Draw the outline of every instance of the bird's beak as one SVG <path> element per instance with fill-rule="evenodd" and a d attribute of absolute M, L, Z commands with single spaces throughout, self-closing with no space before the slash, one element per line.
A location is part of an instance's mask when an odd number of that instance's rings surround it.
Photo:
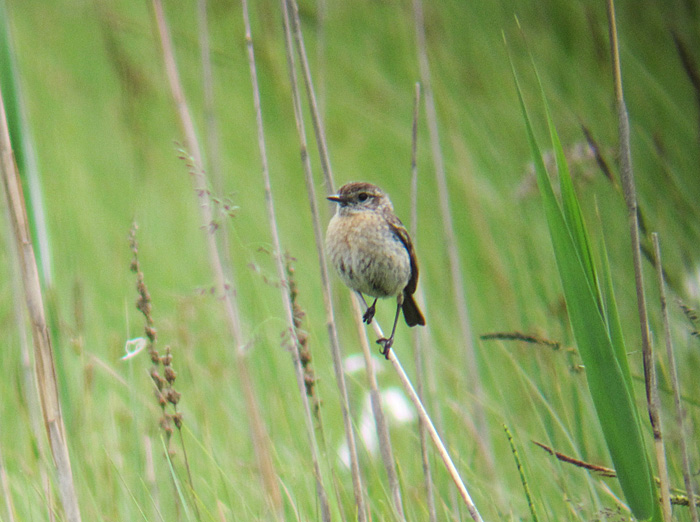
<path fill-rule="evenodd" d="M 343 200 L 340 196 L 336 194 L 337 195 L 328 196 L 327 199 L 329 200 L 337 203 L 341 203 Z"/>

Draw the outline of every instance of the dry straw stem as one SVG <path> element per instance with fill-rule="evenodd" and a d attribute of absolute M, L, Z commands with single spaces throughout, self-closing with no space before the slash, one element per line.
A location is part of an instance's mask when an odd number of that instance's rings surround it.
<path fill-rule="evenodd" d="M 298 52 L 308 100 L 311 117 L 318 148 L 319 156 L 328 194 L 332 194 L 335 186 L 328 150 L 327 142 L 322 118 L 318 106 L 304 42 L 299 14 L 298 6 L 296 0 L 288 0 L 288 5 L 291 10 L 293 25 L 293 34 Z"/>
<path fill-rule="evenodd" d="M 221 162 L 221 150 L 220 135 L 217 121 L 214 97 L 213 77 L 209 37 L 207 11 L 207 0 L 198 0 L 198 15 L 199 38 L 202 68 L 202 85 L 204 93 L 203 104 L 203 114 L 205 122 L 205 148 L 208 152 L 208 167 L 213 188 L 215 193 L 220 195 L 224 194 L 224 185 Z M 217 231 L 218 246 L 225 272 L 230 272 L 231 263 L 230 254 L 229 232 L 227 227 L 219 227 Z"/>
<path fill-rule="evenodd" d="M 684 425 L 684 414 L 682 408 L 677 368 L 673 349 L 669 322 L 665 287 L 662 266 L 660 244 L 658 234 L 654 232 L 652 238 L 654 249 L 654 254 L 662 314 L 663 318 L 666 349 L 669 367 L 669 371 L 674 401 L 676 428 L 679 435 L 679 440 L 682 463 L 684 482 L 688 498 L 694 498 L 693 484 L 686 439 L 686 431 Z M 695 503 L 689 503 L 691 518 L 692 522 L 698 522 L 698 513 Z"/>
<path fill-rule="evenodd" d="M 18 328 L 22 375 L 22 392 L 27 405 L 31 432 L 38 448 L 39 458 L 37 462 L 43 476 L 46 472 L 47 453 L 46 440 L 42 434 L 42 417 L 37 388 L 35 384 L 35 377 L 30 350 L 30 344 L 25 327 L 27 323 L 27 313 L 24 301 L 23 288 L 19 265 L 19 257 L 16 243 L 14 242 L 14 234 L 8 234 L 6 237 L 9 256 L 12 260 L 11 265 L 12 269 L 11 280 L 15 319 L 15 324 L 23 326 Z M 9 207 L 5 205 L 5 215 L 10 222 Z M 12 497 L 7 496 L 9 503 Z"/>
<path fill-rule="evenodd" d="M 26 303 L 32 328 L 36 378 L 42 413 L 55 466 L 58 488 L 66 519 L 71 522 L 81 521 L 81 517 L 73 479 L 64 425 L 58 393 L 58 387 L 52 347 L 47 324 L 37 265 L 29 229 L 23 192 L 17 169 L 14 160 L 7 123 L 4 104 L 0 92 L 0 158 L 4 191 L 12 225 L 14 238 L 19 256 L 20 271 L 23 284 Z"/>
<path fill-rule="evenodd" d="M 417 225 L 418 221 L 417 214 L 418 178 L 417 159 L 418 124 L 421 96 L 420 82 L 415 82 L 414 101 L 412 124 L 411 180 L 411 206 L 410 231 L 414 246 L 417 248 Z M 437 513 L 435 503 L 431 466 L 428 452 L 427 431 L 423 422 L 419 418 L 418 425 L 423 472 L 425 478 L 426 500 L 430 522 L 437 522 Z M 412 330 L 414 353 L 414 359 L 416 371 L 416 384 L 417 392 L 421 400 L 425 400 L 424 375 L 426 371 L 425 356 L 421 339 L 421 332 L 418 328 Z M 422 309 L 426 310 L 421 291 L 418 296 Z"/>
<path fill-rule="evenodd" d="M 431 420 L 420 398 L 416 392 L 396 355 L 395 346 L 388 353 L 388 359 L 393 366 L 400 380 L 405 391 L 416 408 L 420 419 L 426 427 L 439 455 L 443 461 L 451 478 L 455 484 L 472 518 L 476 522 L 484 522 L 480 514 L 472 500 L 470 495 L 449 454 Z M 372 323 L 376 334 L 380 338 L 385 338 L 383 332 L 376 319 Z"/>
<path fill-rule="evenodd" d="M 561 347 L 561 343 L 534 335 L 516 331 L 512 332 L 496 332 L 483 334 L 479 337 L 483 340 L 494 340 L 515 341 L 519 341 L 527 343 L 546 346 L 552 348 L 552 350 L 559 350 Z"/>
<path fill-rule="evenodd" d="M 192 158 L 192 167 L 191 172 L 195 193 L 199 199 L 199 205 L 202 228 L 207 231 L 205 235 L 209 259 L 214 277 L 216 295 L 219 296 L 224 306 L 227 325 L 233 342 L 237 370 L 247 409 L 247 415 L 250 420 L 252 432 L 251 436 L 265 491 L 275 513 L 279 514 L 282 508 L 282 499 L 271 453 L 271 445 L 262 418 L 248 368 L 245 354 L 241 320 L 232 284 L 227 288 L 223 265 L 213 234 L 209 232 L 213 221 L 212 208 L 202 158 L 202 154 L 195 134 L 194 125 L 179 77 L 174 57 L 173 47 L 166 23 L 161 0 L 153 0 L 154 13 L 163 53 L 165 68 L 174 102 L 178 113 L 181 129 L 185 136 L 185 146 Z"/>
<path fill-rule="evenodd" d="M 223 184 L 221 163 L 220 140 L 214 103 L 213 73 L 212 68 L 208 26 L 207 7 L 207 0 L 198 0 L 197 5 L 198 30 L 202 67 L 202 82 L 204 97 L 205 140 L 206 148 L 209 152 L 209 172 L 215 190 L 220 193 L 223 191 Z M 222 238 L 226 237 L 225 230 L 223 230 Z"/>
<path fill-rule="evenodd" d="M 493 456 L 483 408 L 483 390 L 479 373 L 465 293 L 465 286 L 462 274 L 460 257 L 458 251 L 450 207 L 444 160 L 441 149 L 437 116 L 431 83 L 430 66 L 427 53 L 422 0 L 413 0 L 420 77 L 424 92 L 426 114 L 438 192 L 439 204 L 443 225 L 443 230 L 449 262 L 451 286 L 454 290 L 454 296 L 466 361 L 467 381 L 471 386 L 475 397 L 474 410 L 475 424 L 485 450 L 483 456 L 490 469 L 494 469 Z"/>
<path fill-rule="evenodd" d="M 274 250 L 273 255 L 278 277 L 280 281 L 280 294 L 287 324 L 288 332 L 291 337 L 291 354 L 299 391 L 302 400 L 304 412 L 304 422 L 311 452 L 311 457 L 316 488 L 320 504 L 322 521 L 329 522 L 331 518 L 327 494 L 322 481 L 322 476 L 318 456 L 318 447 L 315 434 L 311 410 L 304 377 L 304 371 L 299 354 L 300 343 L 294 321 L 292 306 L 288 293 L 289 283 L 284 263 L 277 224 L 268 165 L 262 115 L 260 95 L 249 14 L 248 4 L 247 0 L 243 0 L 242 4 L 247 51 L 250 70 L 258 135 L 258 142 L 261 158 L 267 216 L 270 226 Z"/>
<path fill-rule="evenodd" d="M 365 364 L 369 386 L 371 403 L 381 456 L 386 471 L 394 509 L 398 520 L 405 520 L 402 502 L 401 489 L 396 469 L 388 426 L 381 402 L 381 395 L 378 385 L 366 332 L 362 319 L 363 314 L 360 296 L 353 293 L 351 297 L 351 301 L 354 312 L 355 325 L 357 329 Z"/>
<path fill-rule="evenodd" d="M 533 440 L 532 442 L 536 445 L 563 462 L 571 464 L 577 467 L 589 470 L 605 477 L 616 477 L 616 473 L 614 469 L 588 463 L 579 459 L 563 454 L 544 444 Z"/>
<path fill-rule="evenodd" d="M 285 45 L 292 92 L 292 100 L 299 139 L 301 158 L 312 218 L 315 241 L 319 263 L 325 311 L 336 382 L 339 390 L 341 411 L 350 458 L 350 464 L 358 522 L 366 522 L 367 514 L 356 446 L 355 435 L 349 410 L 349 402 L 337 329 L 334 317 L 329 274 L 324 246 L 324 242 L 313 177 L 308 151 L 294 57 L 293 33 L 301 59 L 314 122 L 314 127 L 319 133 L 322 127 L 316 104 L 301 33 L 297 7 L 294 1 L 281 0 L 285 34 Z M 321 138 L 317 135 L 322 164 L 328 160 L 325 144 L 321 145 Z M 323 168 L 327 175 L 328 191 L 333 189 L 329 163 Z M 291 8 L 294 17 L 293 32 L 290 12 Z"/>
<path fill-rule="evenodd" d="M 646 304 L 642 268 L 637 201 L 631 155 L 629 120 L 623 93 L 617 30 L 613 0 L 607 0 L 611 52 L 613 67 L 614 90 L 618 116 L 621 182 L 625 201 L 627 206 L 632 248 L 638 311 L 640 321 L 647 403 L 648 410 L 654 436 L 656 460 L 661 481 L 662 511 L 665 522 L 671 522 L 671 508 L 669 494 L 670 487 L 659 415 L 659 401 Z"/>

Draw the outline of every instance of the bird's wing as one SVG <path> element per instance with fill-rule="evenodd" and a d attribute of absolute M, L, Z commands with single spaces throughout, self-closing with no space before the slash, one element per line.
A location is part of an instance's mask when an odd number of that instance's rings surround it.
<path fill-rule="evenodd" d="M 387 216 L 387 221 L 393 233 L 403 244 L 408 252 L 410 261 L 411 273 L 410 279 L 403 293 L 412 294 L 416 291 L 419 272 L 415 251 L 410 237 L 406 229 L 398 217 L 392 214 Z"/>

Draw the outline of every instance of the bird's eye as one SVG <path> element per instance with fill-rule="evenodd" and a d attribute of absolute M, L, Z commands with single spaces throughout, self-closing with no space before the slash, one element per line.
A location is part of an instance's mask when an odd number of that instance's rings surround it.
<path fill-rule="evenodd" d="M 358 195 L 358 199 L 361 203 L 362 202 L 366 201 L 369 197 L 370 196 L 366 193 L 361 193 Z"/>

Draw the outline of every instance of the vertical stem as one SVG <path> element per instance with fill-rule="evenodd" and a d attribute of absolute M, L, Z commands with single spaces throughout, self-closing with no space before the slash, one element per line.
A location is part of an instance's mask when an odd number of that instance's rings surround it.
<path fill-rule="evenodd" d="M 6 203 L 9 213 L 18 254 L 25 299 L 32 327 L 34 346 L 36 380 L 39 393 L 41 409 L 56 470 L 58 488 L 66 519 L 71 522 L 79 522 L 81 518 L 72 472 L 59 396 L 53 350 L 45 314 L 45 307 L 39 279 L 39 274 L 28 222 L 23 191 L 15 163 L 8 129 L 4 103 L 0 91 L 0 166 Z"/>
<path fill-rule="evenodd" d="M 258 142 L 262 165 L 262 170 L 265 192 L 265 201 L 273 242 L 274 250 L 273 255 L 280 284 L 280 292 L 289 334 L 292 342 L 291 352 L 298 387 L 303 405 L 305 426 L 310 447 L 314 478 L 321 509 L 321 514 L 323 522 L 330 522 L 331 518 L 327 495 L 322 482 L 322 477 L 318 459 L 318 447 L 314 430 L 312 417 L 304 379 L 304 372 L 299 355 L 300 344 L 295 327 L 292 308 L 288 293 L 289 284 L 285 270 L 273 199 L 263 124 L 260 94 L 249 13 L 248 0 L 243 0 L 242 5 L 248 56 L 258 133 Z"/>
<path fill-rule="evenodd" d="M 305 47 L 299 14 L 297 0 L 288 0 L 288 4 L 291 9 L 292 30 L 297 47 L 309 105 L 310 112 L 318 149 L 320 161 L 326 185 L 327 193 L 332 195 L 335 185 L 328 151 L 328 147 L 322 118 L 318 106 Z"/>
<path fill-rule="evenodd" d="M 192 157 L 193 167 L 191 172 L 195 191 L 199 199 L 200 216 L 205 234 L 208 256 L 213 274 L 216 293 L 221 299 L 224 306 L 227 325 L 233 342 L 237 371 L 244 396 L 252 433 L 251 436 L 262 481 L 269 499 L 277 514 L 281 511 L 282 499 L 272 457 L 269 438 L 262 418 L 250 375 L 245 354 L 241 320 L 233 286 L 227 283 L 222 261 L 214 236 L 210 231 L 213 220 L 213 215 L 201 149 L 197 140 L 193 122 L 180 80 L 175 60 L 172 42 L 167 28 L 161 0 L 153 0 L 153 4 L 158 32 L 160 38 L 166 72 L 182 130 L 185 136 L 185 146 Z"/>
<path fill-rule="evenodd" d="M 292 39 L 292 23 L 289 9 L 292 9 L 294 17 L 294 34 L 301 60 L 315 128 L 324 172 L 329 193 L 333 190 L 333 182 L 325 142 L 325 138 L 317 108 L 306 57 L 296 3 L 292 0 L 280 0 L 282 5 L 287 58 L 297 130 L 300 142 L 300 152 L 305 178 L 308 199 L 311 211 L 315 241 L 319 263 L 325 311 L 332 358 L 340 399 L 341 413 L 350 456 L 351 470 L 358 522 L 366 522 L 368 517 L 358 458 L 354 430 L 350 413 L 348 396 L 337 329 L 335 322 L 328 269 L 313 177 L 308 151 L 296 71 Z"/>
<path fill-rule="evenodd" d="M 679 439 L 685 488 L 688 499 L 691 518 L 692 522 L 698 522 L 698 513 L 696 505 L 686 439 L 686 433 L 684 425 L 684 415 L 681 401 L 680 388 L 676 363 L 672 343 L 668 314 L 666 295 L 661 258 L 659 238 L 657 233 L 652 233 L 657 277 L 664 328 L 665 341 L 672 389 L 674 401 L 675 417 Z"/>
<path fill-rule="evenodd" d="M 415 86 L 412 131 L 411 178 L 411 207 L 410 234 L 413 239 L 414 246 L 417 250 L 417 205 L 418 183 L 417 156 L 418 124 L 421 94 L 420 82 L 416 82 Z M 430 522 L 437 522 L 437 517 L 430 460 L 428 454 L 427 431 L 424 421 L 419 417 L 418 424 L 422 465 L 425 483 L 426 499 Z M 414 328 L 413 333 L 414 356 L 416 375 L 416 384 L 417 392 L 421 400 L 425 400 L 424 384 L 425 362 L 425 356 L 421 340 L 420 331 Z"/>
<path fill-rule="evenodd" d="M 658 408 L 659 401 L 655 370 L 645 296 L 641 257 L 637 200 L 631 156 L 629 120 L 623 92 L 618 39 L 614 8 L 614 0 L 607 1 L 615 99 L 616 103 L 619 129 L 620 167 L 621 182 L 627 208 L 632 250 L 638 311 L 640 321 L 647 403 L 647 407 L 654 437 L 656 459 L 661 482 L 662 511 L 665 522 L 671 522 L 671 512 L 668 475 Z"/>
<path fill-rule="evenodd" d="M 469 493 L 462 479 L 440 437 L 431 421 L 429 416 L 398 359 L 396 356 L 396 349 L 389 350 L 389 359 L 396 371 L 406 392 L 416 408 L 421 419 L 424 423 L 440 457 L 443 461 L 451 478 L 457 487 L 457 489 L 464 502 L 471 517 L 476 522 L 483 522 L 481 515 L 473 502 Z"/>
<path fill-rule="evenodd" d="M 475 423 L 483 445 L 487 450 L 483 455 L 489 468 L 494 469 L 493 457 L 483 409 L 483 391 L 479 372 L 467 302 L 465 294 L 466 290 L 461 269 L 461 262 L 457 246 L 449 200 L 449 191 L 447 186 L 445 165 L 441 149 L 438 123 L 431 81 L 431 75 L 426 43 L 422 0 L 413 0 L 419 66 L 422 86 L 424 91 L 426 114 L 438 192 L 439 207 L 442 218 L 445 242 L 448 255 L 451 285 L 453 289 L 456 308 L 458 314 L 460 331 L 464 349 L 467 378 L 476 399 L 474 406 Z"/>
<path fill-rule="evenodd" d="M 363 311 L 359 296 L 353 292 L 351 299 L 355 322 L 357 328 L 365 364 L 369 386 L 371 403 L 379 445 L 381 455 L 386 471 L 394 508 L 398 518 L 405 521 L 400 486 L 395 464 L 389 431 L 381 402 L 381 393 L 379 389 L 365 329 L 362 320 Z"/>
<path fill-rule="evenodd" d="M 207 0 L 198 0 L 198 19 L 200 39 L 202 70 L 202 82 L 204 94 L 204 101 L 203 106 L 205 125 L 205 150 L 209 151 L 207 164 L 214 191 L 219 197 L 224 197 L 224 181 L 222 173 L 220 137 L 214 101 L 214 84 L 211 58 L 207 11 Z M 220 227 L 217 231 L 218 248 L 226 274 L 231 272 L 231 267 L 229 233 L 227 227 Z"/>
<path fill-rule="evenodd" d="M 447 450 L 435 428 L 430 417 L 403 368 L 396 354 L 396 346 L 393 346 L 389 353 L 388 359 L 392 364 L 399 378 L 406 393 L 416 408 L 420 419 L 424 424 L 435 446 L 436 450 L 443 461 L 449 474 L 465 504 L 472 518 L 476 522 L 484 522 L 471 498 L 469 493 Z M 385 338 L 382 330 L 376 318 L 371 324 L 376 333 L 379 338 Z"/>

